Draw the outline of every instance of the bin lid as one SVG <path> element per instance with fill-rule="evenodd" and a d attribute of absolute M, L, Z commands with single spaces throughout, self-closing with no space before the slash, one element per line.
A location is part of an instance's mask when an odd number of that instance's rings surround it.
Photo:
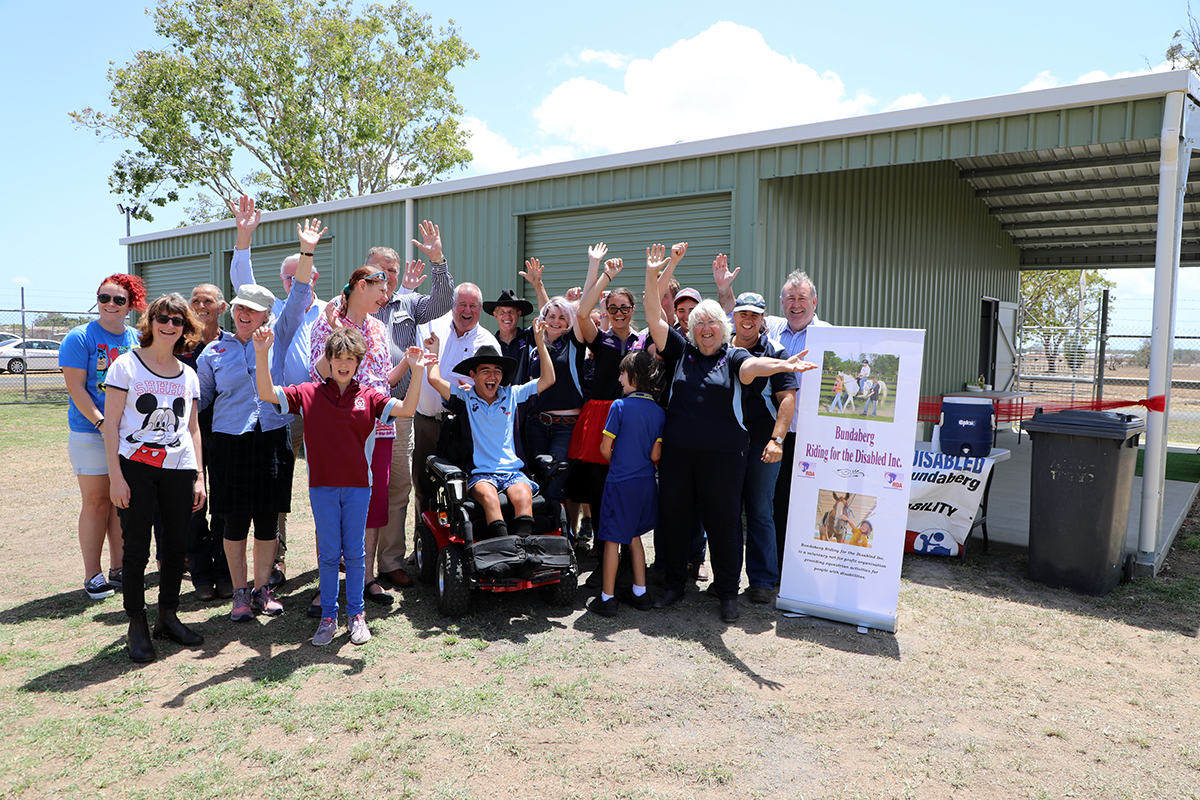
<path fill-rule="evenodd" d="M 1041 413 L 1039 409 L 1031 419 L 1023 421 L 1022 428 L 1027 431 L 1125 440 L 1144 432 L 1146 425 L 1144 420 L 1136 415 L 1075 409 L 1071 409 L 1050 413 Z"/>

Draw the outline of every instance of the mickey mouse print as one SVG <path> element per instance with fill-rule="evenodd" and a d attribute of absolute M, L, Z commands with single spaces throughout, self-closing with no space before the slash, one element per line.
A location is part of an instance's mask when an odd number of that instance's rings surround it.
<path fill-rule="evenodd" d="M 166 469 L 196 469 L 196 460 L 188 427 L 193 405 L 199 400 L 199 382 L 194 370 L 184 365 L 176 376 L 161 376 L 146 368 L 136 350 L 118 357 L 108 369 L 107 385 L 127 391 L 120 427 L 119 454 L 127 459 Z"/>

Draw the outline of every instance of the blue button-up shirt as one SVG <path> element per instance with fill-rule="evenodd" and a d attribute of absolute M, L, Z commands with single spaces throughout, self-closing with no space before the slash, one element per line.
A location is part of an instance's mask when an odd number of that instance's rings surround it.
<path fill-rule="evenodd" d="M 815 314 L 812 320 L 804 329 L 797 331 L 791 331 L 786 318 L 772 315 L 766 316 L 767 337 L 784 350 L 788 357 L 797 355 L 806 349 L 806 338 L 809 329 L 815 326 L 820 327 L 830 326 L 828 322 L 820 321 Z M 797 432 L 796 419 L 800 409 L 798 403 L 789 430 L 793 433 Z M 794 373 L 796 379 L 798 396 L 803 377 L 803 373 Z"/>
<path fill-rule="evenodd" d="M 293 416 L 281 413 L 277 405 L 260 400 L 257 392 L 255 351 L 252 338 L 244 343 L 231 336 L 212 342 L 203 352 L 197 362 L 201 393 L 200 410 L 213 406 L 213 432 L 238 435 L 254 430 L 257 423 L 266 432 L 289 425 Z M 286 352 L 300 325 L 304 311 L 311 302 L 311 285 L 296 281 L 274 326 L 275 339 L 268 358 L 273 385 L 284 385 L 283 368 Z"/>

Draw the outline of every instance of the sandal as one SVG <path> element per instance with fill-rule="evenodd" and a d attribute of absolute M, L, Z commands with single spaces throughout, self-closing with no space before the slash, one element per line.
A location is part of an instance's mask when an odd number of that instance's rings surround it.
<path fill-rule="evenodd" d="M 374 578 L 364 585 L 364 600 L 378 605 L 389 606 L 393 604 L 394 600 L 393 596 L 384 591 L 382 586 Z M 371 586 L 376 586 L 381 590 L 376 593 L 369 592 Z"/>

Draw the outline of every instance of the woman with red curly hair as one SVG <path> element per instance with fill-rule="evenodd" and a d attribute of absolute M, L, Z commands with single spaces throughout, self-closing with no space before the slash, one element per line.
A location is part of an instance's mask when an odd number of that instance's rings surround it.
<path fill-rule="evenodd" d="M 96 295 L 99 319 L 72 329 L 62 341 L 59 359 L 69 396 L 68 420 L 69 424 L 68 453 L 80 487 L 82 503 L 78 524 L 78 533 L 84 564 L 84 590 L 92 600 L 108 597 L 121 587 L 123 544 L 119 518 L 111 503 L 107 460 L 101 431 L 105 407 L 105 378 L 109 367 L 118 356 L 131 350 L 138 344 L 138 332 L 125 324 L 129 310 L 142 311 L 146 306 L 145 286 L 139 277 L 126 274 L 113 274 L 103 280 Z M 110 568 L 106 578 L 101 566 L 101 557 L 106 537 L 109 543 Z"/>

